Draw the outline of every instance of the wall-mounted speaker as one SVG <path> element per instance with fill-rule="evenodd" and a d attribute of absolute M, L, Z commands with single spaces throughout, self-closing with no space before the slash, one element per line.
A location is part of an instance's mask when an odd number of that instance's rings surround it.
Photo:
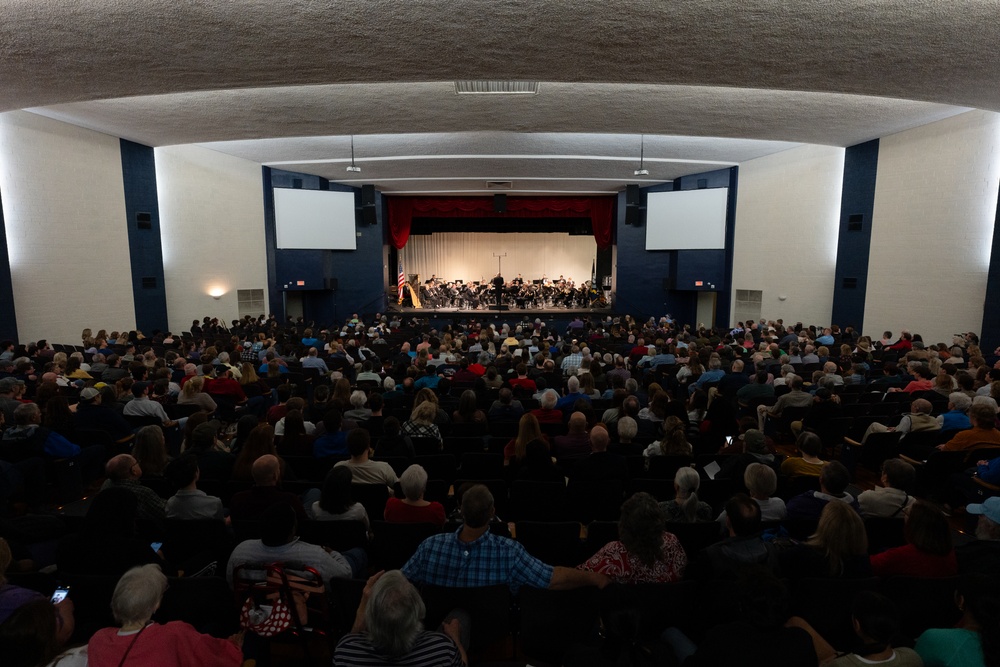
<path fill-rule="evenodd" d="M 373 225 L 377 224 L 376 207 L 372 205 L 362 207 L 362 214 L 363 222 L 369 225 Z"/>
<path fill-rule="evenodd" d="M 641 212 L 639 206 L 626 206 L 625 225 L 639 226 L 641 224 L 641 220 L 640 216 Z"/>
<path fill-rule="evenodd" d="M 361 197 L 362 201 L 362 206 L 374 206 L 376 201 L 376 195 L 375 186 L 372 184 L 362 185 Z"/>
<path fill-rule="evenodd" d="M 507 194 L 494 194 L 493 202 L 494 209 L 494 213 L 505 213 L 507 208 Z"/>
<path fill-rule="evenodd" d="M 324 278 L 324 289 L 331 291 L 337 291 L 338 287 L 338 278 Z"/>
<path fill-rule="evenodd" d="M 635 184 L 626 185 L 626 206 L 639 206 L 640 202 L 640 194 L 639 185 Z"/>

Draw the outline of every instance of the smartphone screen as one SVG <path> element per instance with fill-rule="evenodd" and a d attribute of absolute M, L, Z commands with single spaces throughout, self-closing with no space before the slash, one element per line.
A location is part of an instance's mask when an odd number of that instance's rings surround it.
<path fill-rule="evenodd" d="M 63 601 L 67 596 L 69 591 L 69 587 L 61 587 L 56 589 L 51 598 L 51 602 L 54 604 L 57 604 Z"/>
<path fill-rule="evenodd" d="M 159 551 L 162 546 L 162 542 L 152 542 L 150 546 L 154 552 Z"/>
<path fill-rule="evenodd" d="M 731 436 L 726 436 L 725 440 L 727 446 L 731 445 L 733 441 L 733 437 Z"/>

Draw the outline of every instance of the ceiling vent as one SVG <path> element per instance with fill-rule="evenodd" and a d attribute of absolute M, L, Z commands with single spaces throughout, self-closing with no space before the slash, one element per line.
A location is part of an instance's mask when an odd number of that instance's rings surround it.
<path fill-rule="evenodd" d="M 487 181 L 486 184 L 487 189 L 498 190 L 507 190 L 512 189 L 512 181 Z"/>
<path fill-rule="evenodd" d="M 538 94 L 538 82 L 526 81 L 473 81 L 455 81 L 456 93 L 460 95 L 467 94 L 488 94 L 529 95 Z"/>

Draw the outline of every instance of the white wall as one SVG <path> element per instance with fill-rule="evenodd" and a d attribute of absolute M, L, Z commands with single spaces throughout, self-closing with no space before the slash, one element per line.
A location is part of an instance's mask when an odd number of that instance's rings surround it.
<path fill-rule="evenodd" d="M 155 159 L 169 327 L 176 332 L 189 330 L 192 320 L 209 315 L 228 322 L 238 317 L 237 289 L 264 289 L 267 298 L 267 279 L 261 165 L 193 145 L 155 148 Z M 225 292 L 218 301 L 208 294 L 213 288 Z"/>
<path fill-rule="evenodd" d="M 19 338 L 23 343 L 45 338 L 54 343 L 79 344 L 83 328 L 134 329 L 135 319 L 119 139 L 23 111 L 0 114 L 0 188 L 10 259 Z"/>
<path fill-rule="evenodd" d="M 737 289 L 762 290 L 762 317 L 809 324 L 828 324 L 831 319 L 838 238 L 838 230 L 845 152 L 843 148 L 807 145 L 749 161 L 740 164 L 735 229 L 733 281 L 733 303 Z"/>
<path fill-rule="evenodd" d="M 1000 174 L 1000 115 L 982 111 L 972 111 L 948 119 L 880 139 L 864 329 L 874 335 L 888 329 L 897 334 L 904 328 L 923 335 L 925 342 L 950 342 L 952 333 L 981 329 Z"/>

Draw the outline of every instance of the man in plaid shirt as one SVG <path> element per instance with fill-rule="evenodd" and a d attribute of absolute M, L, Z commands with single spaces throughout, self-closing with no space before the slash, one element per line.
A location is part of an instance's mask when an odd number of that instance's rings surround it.
<path fill-rule="evenodd" d="M 449 587 L 480 587 L 506 583 L 514 594 L 523 585 L 552 590 L 568 589 L 591 585 L 602 588 L 612 581 L 608 577 L 596 573 L 545 564 L 528 554 L 522 545 L 513 540 L 495 535 L 489 531 L 490 522 L 494 516 L 494 498 L 485 485 L 475 485 L 468 489 L 462 497 L 461 509 L 464 522 L 462 528 L 455 533 L 446 533 L 430 537 L 423 541 L 415 553 L 401 570 L 410 582 Z"/>

